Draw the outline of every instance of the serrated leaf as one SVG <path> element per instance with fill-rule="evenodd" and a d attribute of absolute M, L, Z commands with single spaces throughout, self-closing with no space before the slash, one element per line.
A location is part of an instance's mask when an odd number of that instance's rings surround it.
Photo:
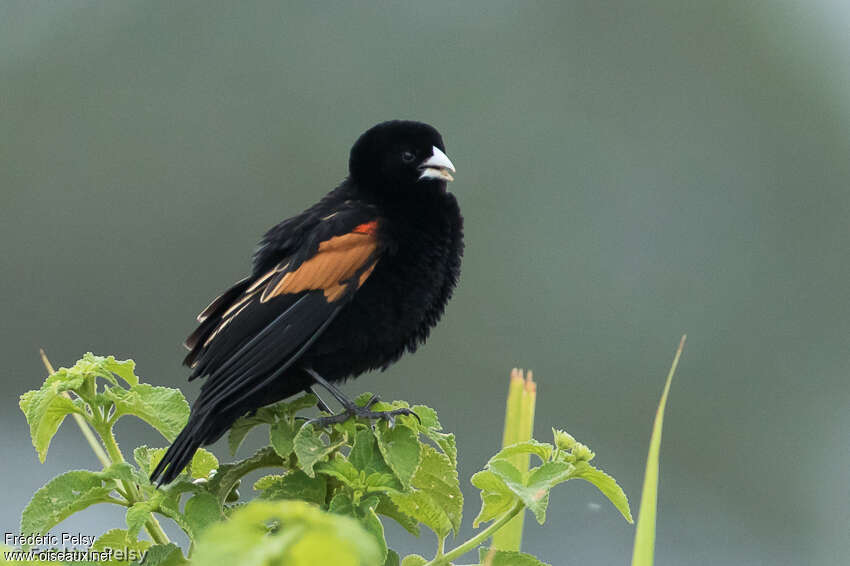
<path fill-rule="evenodd" d="M 143 526 L 151 517 L 151 513 L 157 506 L 157 502 L 153 500 L 143 500 L 135 503 L 127 509 L 125 516 L 125 520 L 127 527 L 129 537 L 137 537 Z"/>
<path fill-rule="evenodd" d="M 109 486 L 103 487 L 104 480 L 100 473 L 83 470 L 64 472 L 51 480 L 36 492 L 22 514 L 20 527 L 23 534 L 37 533 L 44 534 L 54 526 L 74 513 L 82 510 L 93 504 L 108 501 L 108 497 L 113 488 Z"/>
<path fill-rule="evenodd" d="M 440 537 L 446 537 L 453 527 L 451 522 L 446 514 L 431 497 L 420 491 L 413 490 L 408 492 L 398 492 L 389 494 L 390 498 L 400 511 L 426 525 Z"/>
<path fill-rule="evenodd" d="M 29 424 L 32 443 L 38 454 L 40 462 L 44 463 L 51 440 L 66 416 L 72 413 L 85 414 L 84 410 L 62 393 L 70 388 L 71 384 L 57 379 L 48 378 L 41 389 L 27 392 L 20 397 L 19 405 Z"/>
<path fill-rule="evenodd" d="M 293 415 L 299 411 L 316 406 L 318 402 L 318 398 L 314 394 L 306 393 L 291 401 L 285 401 L 275 406 L 280 412 L 284 412 Z"/>
<path fill-rule="evenodd" d="M 214 470 L 218 469 L 219 465 L 218 459 L 210 452 L 203 448 L 199 448 L 194 455 L 190 464 L 191 474 L 192 477 L 198 479 L 207 479 Z"/>
<path fill-rule="evenodd" d="M 105 391 L 105 395 L 115 403 L 115 418 L 130 414 L 138 417 L 157 429 L 167 440 L 172 441 L 183 428 L 188 420 L 190 409 L 182 393 L 176 389 L 145 384 L 133 385 L 129 390 L 117 388 L 110 388 Z"/>
<path fill-rule="evenodd" d="M 192 533 L 192 526 L 185 516 L 180 510 L 180 501 L 183 494 L 188 492 L 195 493 L 199 493 L 203 492 L 203 486 L 196 484 L 189 480 L 184 473 L 180 477 L 166 486 L 158 489 L 151 489 L 148 493 L 150 498 L 149 502 L 152 509 L 156 509 L 162 514 L 174 520 L 182 529 L 188 533 Z"/>
<path fill-rule="evenodd" d="M 136 448 L 133 453 L 134 459 L 141 473 L 145 477 L 149 477 L 151 472 L 156 466 L 162 458 L 167 450 L 166 448 L 150 448 L 145 445 L 143 445 Z"/>
<path fill-rule="evenodd" d="M 374 473 L 387 474 L 395 478 L 393 471 L 386 463 L 378 447 L 377 439 L 371 429 L 362 429 L 357 431 L 354 440 L 353 446 L 348 458 L 349 462 L 358 470 L 362 471 L 368 476 Z M 401 489 L 401 484 L 396 481 L 398 489 Z"/>
<path fill-rule="evenodd" d="M 224 518 L 217 498 L 213 494 L 206 492 L 200 492 L 189 499 L 186 503 L 185 508 L 183 513 L 189 525 L 191 526 L 193 538 L 195 538 L 212 524 Z"/>
<path fill-rule="evenodd" d="M 551 566 L 542 562 L 532 555 L 520 552 L 499 550 L 483 547 L 479 547 L 479 561 L 482 566 Z"/>
<path fill-rule="evenodd" d="M 527 454 L 533 454 L 539 457 L 542 463 L 548 462 L 551 458 L 554 449 L 553 445 L 530 439 L 530 440 L 517 443 L 506 447 L 499 451 L 491 460 L 502 459 L 510 460 L 513 456 Z"/>
<path fill-rule="evenodd" d="M 228 442 L 231 456 L 235 456 L 238 449 L 245 437 L 254 427 L 266 424 L 272 424 L 278 419 L 277 414 L 273 407 L 263 407 L 258 409 L 251 415 L 241 417 L 234 422 L 229 431 Z"/>
<path fill-rule="evenodd" d="M 313 467 L 317 462 L 325 460 L 329 454 L 344 444 L 344 441 L 327 445 L 323 439 L 323 432 L 315 430 L 311 424 L 304 424 L 295 436 L 294 443 L 294 451 L 298 459 L 299 466 L 309 477 L 314 477 L 315 473 Z"/>
<path fill-rule="evenodd" d="M 316 473 L 334 477 L 349 487 L 360 487 L 360 473 L 342 454 L 336 453 L 333 459 L 326 462 L 319 462 L 314 467 Z"/>
<path fill-rule="evenodd" d="M 100 552 L 110 551 L 111 553 L 109 564 L 125 564 L 135 560 L 141 560 L 145 552 L 151 545 L 150 541 L 142 540 L 138 540 L 134 537 L 130 537 L 128 531 L 121 529 L 111 529 L 99 537 L 92 545 L 92 550 Z"/>
<path fill-rule="evenodd" d="M 379 514 L 384 515 L 394 520 L 406 530 L 415 536 L 419 536 L 420 532 L 419 523 L 416 519 L 402 512 L 393 502 L 388 493 L 381 493 L 379 496 L 379 502 L 375 510 Z"/>
<path fill-rule="evenodd" d="M 232 456 L 236 455 L 239 447 L 246 436 L 254 427 L 267 424 L 273 425 L 282 421 L 286 421 L 294 436 L 295 428 L 292 416 L 299 411 L 316 405 L 317 399 L 313 394 L 305 394 L 291 401 L 285 401 L 258 409 L 253 414 L 237 419 L 230 429 L 228 437 L 228 444 Z M 282 452 L 286 452 L 284 444 L 278 447 Z M 281 453 L 281 457 L 287 457 L 292 448 L 285 454 Z M 275 442 L 274 437 L 271 444 Z"/>
<path fill-rule="evenodd" d="M 600 490 L 619 511 L 629 523 L 633 523 L 633 519 L 631 513 L 627 496 L 614 478 L 602 471 L 584 462 L 580 462 L 575 465 L 575 470 L 574 477 L 588 481 Z"/>
<path fill-rule="evenodd" d="M 260 497 L 269 500 L 279 500 L 298 499 L 314 503 L 318 505 L 324 505 L 327 494 L 327 482 L 324 476 L 309 477 L 301 470 L 295 469 L 284 475 L 265 476 L 257 481 L 254 485 L 254 489 L 262 492 Z"/>
<path fill-rule="evenodd" d="M 180 566 L 188 564 L 179 547 L 172 543 L 164 545 L 154 545 L 149 548 L 146 553 L 143 561 L 134 561 L 131 566 L 140 566 L 140 564 L 144 566 Z"/>
<path fill-rule="evenodd" d="M 127 462 L 118 462 L 111 465 L 103 471 L 98 473 L 102 479 L 114 479 L 129 482 L 134 482 L 136 479 L 135 469 Z"/>
<path fill-rule="evenodd" d="M 284 467 L 285 464 L 272 448 L 267 446 L 258 450 L 255 454 L 248 458 L 232 463 L 221 464 L 215 473 L 209 479 L 205 486 L 206 490 L 217 495 L 220 501 L 224 502 L 230 494 L 235 483 L 246 474 L 256 469 L 272 467 Z"/>
<path fill-rule="evenodd" d="M 365 479 L 365 487 L 371 491 L 397 491 L 399 488 L 399 482 L 393 474 L 389 473 L 384 473 L 374 472 Z"/>
<path fill-rule="evenodd" d="M 529 476 L 527 486 L 523 480 L 522 475 L 508 460 L 493 460 L 488 465 L 489 470 L 495 473 L 515 495 L 521 499 L 528 509 L 532 511 L 540 524 L 544 523 L 549 499 L 549 491 L 553 485 L 569 479 L 568 474 L 574 467 L 570 464 L 562 462 L 550 462 L 533 470 Z"/>
<path fill-rule="evenodd" d="M 421 566 L 426 565 L 428 561 L 423 557 L 419 555 L 413 554 L 405 557 L 401 562 L 401 566 Z"/>
<path fill-rule="evenodd" d="M 444 538 L 452 529 L 456 533 L 459 528 L 462 516 L 463 497 L 458 484 L 457 473 L 447 456 L 426 445 L 422 447 L 422 457 L 421 462 L 411 482 L 412 491 L 391 493 L 389 497 L 399 510 L 423 523 L 440 536 Z"/>
<path fill-rule="evenodd" d="M 284 418 L 270 425 L 270 442 L 275 451 L 283 458 L 288 458 L 293 451 L 294 447 L 294 441 L 297 430 L 295 426 L 288 418 Z"/>
<path fill-rule="evenodd" d="M 471 479 L 472 484 L 481 490 L 482 507 L 478 515 L 474 520 L 473 526 L 477 528 L 479 524 L 490 521 L 502 515 L 512 509 L 518 498 L 507 486 L 502 479 L 493 472 L 488 470 L 477 472 Z"/>
<path fill-rule="evenodd" d="M 418 439 L 417 432 L 399 423 L 394 428 L 389 428 L 386 422 L 381 422 L 375 429 L 379 449 L 385 462 L 389 466 L 404 488 L 407 489 L 410 485 L 411 480 L 419 464 L 421 444 Z"/>
<path fill-rule="evenodd" d="M 338 492 L 332 498 L 328 506 L 328 512 L 351 517 L 355 517 L 355 507 L 350 495 L 344 492 Z"/>
<path fill-rule="evenodd" d="M 313 566 L 320 564 L 339 566 L 370 566 L 383 563 L 379 548 L 372 536 L 354 519 L 324 512 L 309 504 L 298 501 L 266 502 L 256 501 L 235 510 L 228 521 L 217 523 L 206 530 L 197 543 L 192 562 L 199 564 L 237 564 L 241 566 L 263 566 L 271 564 L 285 564 L 289 566 Z"/>
<path fill-rule="evenodd" d="M 455 435 L 451 433 L 443 433 L 430 430 L 428 430 L 423 433 L 436 444 L 450 459 L 453 465 L 457 466 L 457 451 Z"/>

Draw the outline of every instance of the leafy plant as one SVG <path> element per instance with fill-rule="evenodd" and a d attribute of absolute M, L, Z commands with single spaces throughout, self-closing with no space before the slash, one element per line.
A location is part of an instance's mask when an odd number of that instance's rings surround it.
<path fill-rule="evenodd" d="M 125 557 L 111 559 L 112 564 L 139 564 L 143 553 L 145 566 L 222 563 L 247 565 L 282 564 L 296 566 L 318 564 L 378 566 L 445 566 L 478 548 L 481 564 L 543 565 L 531 555 L 485 547 L 486 541 L 527 508 L 541 524 L 545 522 L 551 488 L 574 478 L 595 484 L 628 521 L 632 520 L 627 498 L 613 478 L 591 464 L 595 453 L 564 431 L 554 430 L 551 444 L 528 439 L 503 447 L 471 481 L 479 489 L 482 504 L 473 526 L 485 525 L 472 537 L 447 550 L 446 541 L 461 528 L 463 501 L 457 471 L 457 452 L 454 434 L 444 432 L 434 409 L 401 401 L 373 405 L 377 411 L 409 407 L 420 417 L 398 416 L 393 425 L 353 419 L 321 429 L 306 421 L 300 413 L 313 409 L 318 401 L 312 394 L 266 407 L 236 422 L 229 434 L 229 446 L 234 457 L 247 433 L 257 426 L 268 427 L 269 444 L 246 458 L 222 464 L 209 451 L 199 450 L 189 467 L 170 485 L 158 487 L 149 483 L 148 475 L 164 453 L 164 448 L 136 447 L 129 462 L 118 446 L 112 427 L 124 415 L 142 419 L 171 441 L 186 422 L 190 408 L 179 390 L 140 383 L 133 362 L 87 354 L 72 367 L 52 372 L 40 389 L 22 394 L 20 404 L 29 424 L 33 445 L 44 462 L 51 439 L 67 415 L 75 415 L 102 464 L 102 470 L 71 470 L 46 483 L 34 496 L 21 515 L 21 534 L 45 533 L 72 514 L 99 503 L 125 507 L 125 525 L 102 534 L 93 548 L 125 550 Z M 411 555 L 402 558 L 387 545 L 383 524 L 391 519 L 416 536 L 425 527 L 437 537 L 433 558 Z M 190 540 L 185 551 L 170 541 L 159 521 L 172 521 Z M 252 484 L 256 496 L 247 500 L 238 492 L 243 477 L 261 468 L 271 471 Z M 372 396 L 366 392 L 356 400 L 363 406 Z M 534 459 L 531 469 L 514 462 Z"/>

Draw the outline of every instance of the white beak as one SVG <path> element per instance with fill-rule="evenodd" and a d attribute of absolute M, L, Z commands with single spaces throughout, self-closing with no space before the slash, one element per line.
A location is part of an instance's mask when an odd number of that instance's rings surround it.
<path fill-rule="evenodd" d="M 451 173 L 455 172 L 455 168 L 451 161 L 445 153 L 434 145 L 432 156 L 422 163 L 419 168 L 422 172 L 418 180 L 429 179 L 439 179 L 449 181 L 453 181 L 453 177 Z"/>

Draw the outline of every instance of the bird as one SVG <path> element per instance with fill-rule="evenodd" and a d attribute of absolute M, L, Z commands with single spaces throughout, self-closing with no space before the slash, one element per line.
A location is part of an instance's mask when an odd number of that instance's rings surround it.
<path fill-rule="evenodd" d="M 255 251 L 250 274 L 219 295 L 197 317 L 199 324 L 184 343 L 189 352 L 183 363 L 192 369 L 188 379 L 205 378 L 187 422 L 150 475 L 160 485 L 171 483 L 191 460 L 198 448 L 217 441 L 239 417 L 320 385 L 343 406 L 339 413 L 315 419 L 316 427 L 341 422 L 352 416 L 374 420 L 392 418 L 411 410 L 372 411 L 377 395 L 364 406 L 358 406 L 333 385 L 372 370 L 385 370 L 407 352 L 415 352 L 441 317 L 459 279 L 464 246 L 463 219 L 456 197 L 446 188 L 456 171 L 438 131 L 426 123 L 394 119 L 374 126 L 357 138 L 350 151 L 347 176 L 313 206 L 267 230 Z M 319 406 L 330 414 L 324 401 Z"/>

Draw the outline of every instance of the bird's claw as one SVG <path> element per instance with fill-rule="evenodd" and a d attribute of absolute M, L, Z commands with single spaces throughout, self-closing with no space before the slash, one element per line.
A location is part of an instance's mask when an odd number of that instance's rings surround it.
<path fill-rule="evenodd" d="M 332 415 L 314 418 L 306 421 L 305 425 L 309 424 L 317 428 L 326 427 L 330 425 L 341 423 L 352 417 L 366 419 L 371 421 L 378 420 L 386 420 L 389 428 L 395 427 L 395 417 L 401 415 L 406 415 L 415 417 L 421 423 L 421 419 L 415 412 L 408 408 L 401 408 L 389 411 L 372 411 L 369 409 L 380 400 L 376 394 L 362 407 L 354 405 L 346 407 L 339 413 Z"/>

